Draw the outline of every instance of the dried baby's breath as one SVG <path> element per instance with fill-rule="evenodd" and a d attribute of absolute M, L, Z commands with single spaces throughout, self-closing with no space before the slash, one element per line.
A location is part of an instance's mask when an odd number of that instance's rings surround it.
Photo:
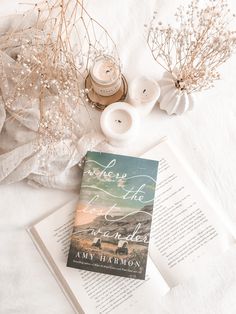
<path fill-rule="evenodd" d="M 235 51 L 236 45 L 236 31 L 231 29 L 231 24 L 235 19 L 235 15 L 231 13 L 226 0 L 209 0 L 207 6 L 202 7 L 199 0 L 194 0 L 186 7 L 179 7 L 175 16 L 179 27 L 173 27 L 170 25 L 163 25 L 157 18 L 157 12 L 154 13 L 153 19 L 148 27 L 148 32 L 147 41 L 154 58 L 164 69 L 172 74 L 175 79 L 176 87 L 189 93 L 202 90 L 207 89 L 213 86 L 214 81 L 220 78 L 217 68 L 222 64 L 228 60 Z"/>
<path fill-rule="evenodd" d="M 43 146 L 51 146 L 67 139 L 77 142 L 83 131 L 83 127 L 90 121 L 85 121 L 81 124 L 79 105 L 86 105 L 88 101 L 87 96 L 88 91 L 84 89 L 83 85 L 91 63 L 96 56 L 103 54 L 112 55 L 120 63 L 116 47 L 108 32 L 97 22 L 91 17 L 84 7 L 83 2 L 76 0 L 43 0 L 24 14 L 11 30 L 4 34 L 0 34 L 0 64 L 2 95 L 6 109 L 14 118 L 20 115 L 27 115 L 34 110 L 38 116 L 38 125 L 34 127 L 38 135 L 39 148 Z M 7 57 L 9 49 L 11 49 L 11 56 Z M 83 118 L 88 120 L 88 116 Z"/>

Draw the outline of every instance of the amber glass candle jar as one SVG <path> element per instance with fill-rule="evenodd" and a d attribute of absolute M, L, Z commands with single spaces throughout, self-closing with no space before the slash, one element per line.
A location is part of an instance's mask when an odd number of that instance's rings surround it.
<path fill-rule="evenodd" d="M 121 74 L 120 68 L 115 59 L 110 56 L 100 56 L 95 59 L 93 64 L 90 69 L 90 73 L 91 81 L 93 89 L 98 95 L 105 96 L 111 96 L 117 93 L 117 92 L 120 88 L 122 83 Z"/>

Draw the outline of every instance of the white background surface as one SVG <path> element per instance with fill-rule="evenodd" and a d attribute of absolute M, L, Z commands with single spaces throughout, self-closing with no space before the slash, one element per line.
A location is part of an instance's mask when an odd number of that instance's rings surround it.
<path fill-rule="evenodd" d="M 152 115 L 143 120 L 139 137 L 133 147 L 133 153 L 141 153 L 151 146 L 163 136 L 169 136 L 189 162 L 215 199 L 236 225 L 236 102 L 236 55 L 220 69 L 222 80 L 216 83 L 215 88 L 199 95 L 196 105 L 193 111 L 179 117 L 169 116 L 155 107 Z M 35 189 L 22 183 L 9 186 L 0 186 L 0 314 L 13 314 L 17 313 L 28 314 L 73 314 L 72 310 L 57 284 L 47 269 L 25 230 L 27 226 L 45 214 L 50 212 L 77 195 L 73 193 L 44 189 Z M 117 43 L 123 65 L 123 71 L 129 80 L 138 75 L 151 75 L 159 79 L 163 71 L 155 63 L 145 43 L 143 26 L 152 16 L 153 9 L 158 9 L 161 17 L 170 21 L 176 7 L 182 1 L 174 0 L 157 1 L 153 0 L 87 0 L 92 15 L 107 28 Z M 236 251 L 233 247 L 222 259 L 221 263 L 216 265 L 212 261 L 212 268 L 206 270 L 195 279 L 175 288 L 167 297 L 157 300 L 157 309 L 155 314 L 236 314 Z M 0 0 L 0 15 L 16 12 L 16 0 Z M 231 7 L 236 13 L 236 1 L 229 0 Z"/>

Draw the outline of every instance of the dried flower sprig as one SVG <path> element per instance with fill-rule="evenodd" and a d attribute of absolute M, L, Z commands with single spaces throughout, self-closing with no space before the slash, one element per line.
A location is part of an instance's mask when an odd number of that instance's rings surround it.
<path fill-rule="evenodd" d="M 83 131 L 83 125 L 89 124 L 87 120 L 81 126 L 80 111 L 80 105 L 87 105 L 87 90 L 83 89 L 84 79 L 88 72 L 90 64 L 97 55 L 104 54 L 112 55 L 119 62 L 116 46 L 109 34 L 102 26 L 91 17 L 84 7 L 82 0 L 43 0 L 23 15 L 11 30 L 4 34 L 0 34 L 0 51 L 1 93 L 7 110 L 11 117 L 17 118 L 32 115 L 31 120 L 36 122 L 34 129 L 38 135 L 38 149 L 45 147 L 51 147 L 64 140 L 78 141 Z"/>
<path fill-rule="evenodd" d="M 207 89 L 213 86 L 214 81 L 220 78 L 217 68 L 229 59 L 236 49 L 236 31 L 228 29 L 235 17 L 235 15 L 231 13 L 226 0 L 208 0 L 208 5 L 202 8 L 199 0 L 194 0 L 186 7 L 179 7 L 175 16 L 178 24 L 177 28 L 168 25 L 166 26 L 157 20 L 157 12 L 154 12 L 154 17 L 149 26 L 145 25 L 148 29 L 147 41 L 153 56 L 157 63 L 161 65 L 164 69 L 172 74 L 175 80 L 176 87 L 185 92 L 190 93 Z"/>

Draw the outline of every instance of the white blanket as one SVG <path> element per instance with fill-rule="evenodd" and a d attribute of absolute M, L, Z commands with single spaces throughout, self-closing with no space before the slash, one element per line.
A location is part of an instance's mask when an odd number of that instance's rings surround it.
<path fill-rule="evenodd" d="M 141 153 L 158 141 L 160 137 L 167 135 L 172 139 L 185 156 L 213 196 L 232 221 L 236 223 L 236 213 L 235 209 L 236 199 L 236 151 L 235 147 L 236 139 L 236 108 L 235 103 L 236 95 L 235 80 L 236 56 L 221 68 L 222 80 L 216 83 L 215 88 L 199 95 L 196 105 L 193 111 L 179 117 L 169 117 L 157 108 L 153 111 L 152 115 L 142 121 L 142 125 L 139 137 L 131 148 L 133 154 Z M 33 245 L 24 228 L 35 220 L 75 197 L 73 193 L 47 189 L 35 189 L 23 183 L 8 186 L 4 185 L 0 186 L 0 314 L 72 314 L 73 311 Z M 153 9 L 158 9 L 162 18 L 171 22 L 176 6 L 182 2 L 178 0 L 118 0 L 86 0 L 90 13 L 108 29 L 117 43 L 123 65 L 123 71 L 129 80 L 138 75 L 148 75 L 160 78 L 163 70 L 155 64 L 145 43 L 143 26 L 152 16 Z M 157 296 L 156 314 L 236 314 L 236 248 L 231 248 L 219 261 L 212 260 L 211 267 L 200 271 L 195 278 L 175 288 L 165 297 L 161 298 Z M 16 13 L 16 0 L 0 0 L 0 7 L 1 15 Z M 236 12 L 236 1 L 229 0 L 231 6 Z M 140 312 L 137 308 L 137 314 L 147 314 Z M 124 152 L 131 151 L 127 148 Z"/>

